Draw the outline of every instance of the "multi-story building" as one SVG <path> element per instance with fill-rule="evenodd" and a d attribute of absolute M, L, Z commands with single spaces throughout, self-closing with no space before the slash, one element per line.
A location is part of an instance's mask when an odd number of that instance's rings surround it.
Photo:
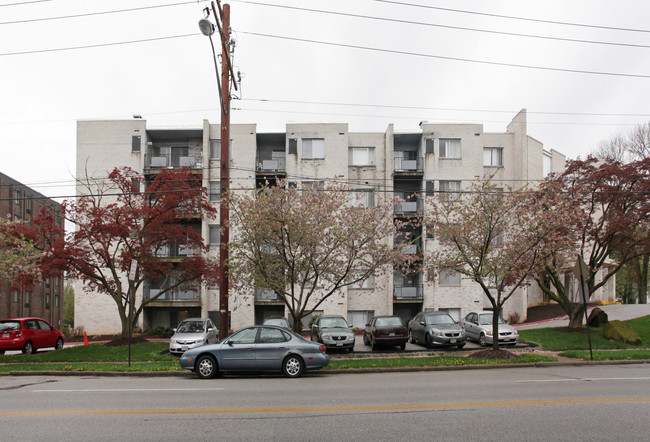
<path fill-rule="evenodd" d="M 429 124 L 423 121 L 417 131 L 405 133 L 396 132 L 391 124 L 384 133 L 350 133 L 347 124 L 287 124 L 284 133 L 258 133 L 255 123 L 231 125 L 230 156 L 231 188 L 252 189 L 265 182 L 281 178 L 293 185 L 304 186 L 332 179 L 347 181 L 352 189 L 368 194 L 368 203 L 372 204 L 373 190 L 389 191 L 403 198 L 405 202 L 395 210 L 395 217 L 404 217 L 425 209 L 425 201 L 433 192 L 461 190 L 473 180 L 488 175 L 514 186 L 542 179 L 549 172 L 563 170 L 565 157 L 557 151 L 544 149 L 542 143 L 527 135 L 526 110 L 521 110 L 503 133 L 486 133 L 481 124 Z M 147 129 L 145 119 L 118 121 L 78 121 L 77 176 L 105 177 L 115 166 L 128 166 L 148 177 L 167 167 L 187 167 L 201 176 L 211 201 L 218 207 L 220 168 L 220 126 L 206 121 L 200 129 Z M 489 303 L 476 283 L 445 274 L 429 279 L 424 274 L 406 275 L 396 272 L 347 289 L 321 305 L 322 312 L 343 314 L 356 326 L 362 326 L 375 314 L 397 314 L 406 319 L 425 309 L 446 310 L 457 319 L 469 311 L 488 307 Z M 154 303 L 145 309 L 142 321 L 143 328 L 162 326 L 174 327 L 185 316 L 217 316 L 219 287 L 201 287 L 194 290 L 191 296 L 180 296 Z M 285 316 L 285 308 L 273 292 L 252 286 L 248 293 L 233 293 L 229 299 L 232 329 L 262 321 L 267 316 Z M 83 294 L 76 289 L 75 325 L 82 325 L 90 333 L 106 333 L 119 331 L 119 318 L 110 298 Z M 543 301 L 542 293 L 531 285 L 523 288 L 506 304 L 505 315 L 516 313 L 524 320 L 527 307 Z M 219 247 L 219 221 L 196 219 L 196 225 L 216 255 Z M 433 242 L 424 231 L 421 242 L 415 245 L 413 253 L 419 248 L 426 254 Z M 145 287 L 140 296 L 147 296 L 152 287 Z"/>
<path fill-rule="evenodd" d="M 31 316 L 43 318 L 58 328 L 62 328 L 64 287 L 63 274 L 46 278 L 42 281 L 38 281 L 31 287 L 13 288 L 5 281 L 0 286 L 0 318 L 26 317 Z M 43 207 L 55 215 L 55 220 L 62 229 L 64 225 L 60 204 L 13 179 L 0 172 L 0 216 L 19 222 L 29 223 L 31 219 L 39 214 Z"/>

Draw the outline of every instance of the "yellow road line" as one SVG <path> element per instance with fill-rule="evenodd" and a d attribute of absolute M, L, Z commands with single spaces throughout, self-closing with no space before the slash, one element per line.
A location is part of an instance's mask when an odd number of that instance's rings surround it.
<path fill-rule="evenodd" d="M 617 403 L 627 403 L 650 402 L 650 397 L 631 398 L 600 398 L 566 399 L 529 400 L 513 401 L 473 402 L 426 404 L 401 404 L 344 406 L 316 407 L 280 407 L 258 408 L 221 408 L 177 409 L 134 409 L 112 410 L 45 410 L 23 411 L 0 411 L 0 416 L 38 416 L 61 415 L 112 415 L 135 414 L 216 414 L 239 413 L 296 413 L 352 411 L 356 412 L 369 411 L 429 410 L 433 409 L 456 408 L 494 407 L 534 405 L 571 404 Z"/>

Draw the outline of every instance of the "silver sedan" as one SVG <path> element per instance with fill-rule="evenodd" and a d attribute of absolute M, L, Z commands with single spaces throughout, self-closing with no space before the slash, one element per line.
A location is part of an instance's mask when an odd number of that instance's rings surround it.
<path fill-rule="evenodd" d="M 467 338 L 476 341 L 482 346 L 491 345 L 493 342 L 493 311 L 484 311 L 482 312 L 471 312 L 463 319 L 461 319 L 460 324 L 466 332 Z M 498 321 L 498 343 L 504 345 L 517 345 L 519 337 L 517 330 L 506 322 L 504 319 L 499 316 Z"/>
<path fill-rule="evenodd" d="M 201 379 L 213 378 L 221 372 L 281 372 L 287 377 L 293 378 L 301 376 L 305 370 L 324 368 L 329 362 L 324 345 L 308 341 L 293 332 L 277 326 L 252 326 L 241 330 L 215 344 L 198 347 L 186 351 L 179 360 L 181 368 L 195 372 Z"/>

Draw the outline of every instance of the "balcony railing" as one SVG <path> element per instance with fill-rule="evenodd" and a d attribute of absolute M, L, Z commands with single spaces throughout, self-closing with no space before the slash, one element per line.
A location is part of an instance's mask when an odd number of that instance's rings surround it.
<path fill-rule="evenodd" d="M 423 172 L 424 160 L 422 157 L 414 158 L 410 159 L 394 156 L 394 172 Z"/>
<path fill-rule="evenodd" d="M 394 290 L 393 294 L 396 299 L 410 300 L 415 299 L 423 299 L 423 285 L 419 284 L 412 286 L 405 286 L 401 284 L 394 284 Z"/>
<path fill-rule="evenodd" d="M 168 291 L 155 300 L 154 302 L 159 302 L 192 301 L 196 301 L 200 300 L 200 287 L 188 286 Z M 158 295 L 163 289 L 159 289 L 147 287 L 144 288 L 144 299 L 151 299 Z"/>
<path fill-rule="evenodd" d="M 191 169 L 201 169 L 202 167 L 201 157 L 193 155 L 165 154 L 147 154 L 145 157 L 145 168 L 164 168 L 187 167 Z"/>
<path fill-rule="evenodd" d="M 258 158 L 256 164 L 257 164 L 256 169 L 259 172 L 286 172 L 286 158 L 278 158 L 264 159 Z"/>
<path fill-rule="evenodd" d="M 395 206 L 394 213 L 397 214 L 411 214 L 421 212 L 423 208 L 423 199 L 419 198 L 409 201 L 405 201 L 401 204 Z M 404 199 L 404 195 L 396 194 L 394 195 L 403 199 Z"/>
<path fill-rule="evenodd" d="M 273 290 L 265 288 L 255 288 L 255 302 L 279 302 L 282 300 L 278 296 Z"/>
<path fill-rule="evenodd" d="M 158 249 L 154 254 L 156 257 L 171 258 L 181 257 L 194 256 L 195 254 L 195 250 L 187 245 L 181 244 L 170 246 L 165 246 Z"/>

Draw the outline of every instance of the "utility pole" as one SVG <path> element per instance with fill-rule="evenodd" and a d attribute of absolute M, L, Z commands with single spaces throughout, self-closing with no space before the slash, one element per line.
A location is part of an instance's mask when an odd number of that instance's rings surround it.
<path fill-rule="evenodd" d="M 237 91 L 237 86 L 230 57 L 230 4 L 223 5 L 217 0 L 218 10 L 215 6 L 214 0 L 211 4 L 220 38 L 222 54 L 221 61 L 221 81 L 219 81 L 219 75 L 212 35 L 215 27 L 206 19 L 199 20 L 199 26 L 203 34 L 210 37 L 217 78 L 219 88 L 221 117 L 220 128 L 220 245 L 219 271 L 220 275 L 219 296 L 219 338 L 223 340 L 228 334 L 229 288 L 229 277 L 227 267 L 229 256 L 229 204 L 228 195 L 229 191 L 230 131 L 230 80 Z"/>
<path fill-rule="evenodd" d="M 223 22 L 220 31 L 222 46 L 222 79 L 221 83 L 223 104 L 221 115 L 221 131 L 220 138 L 221 142 L 220 199 L 221 208 L 220 213 L 220 258 L 219 263 L 220 267 L 219 322 L 219 336 L 221 340 L 228 336 L 229 286 L 229 278 L 227 267 L 229 256 L 229 169 L 230 125 L 230 79 L 229 72 L 232 68 L 230 64 L 229 44 L 230 36 L 230 4 L 224 4 L 221 17 Z M 212 7 L 216 17 L 216 13 L 213 2 Z"/>

